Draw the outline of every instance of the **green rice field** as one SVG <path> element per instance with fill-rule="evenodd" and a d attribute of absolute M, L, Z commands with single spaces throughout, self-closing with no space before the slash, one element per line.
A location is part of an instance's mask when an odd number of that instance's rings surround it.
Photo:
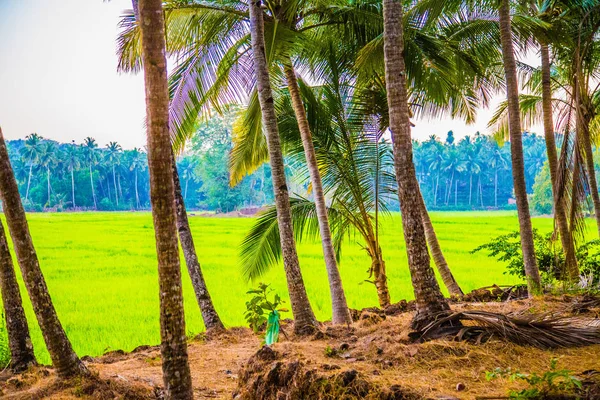
<path fill-rule="evenodd" d="M 41 213 L 29 215 L 30 227 L 49 289 L 60 319 L 79 356 L 98 355 L 110 350 L 122 349 L 128 351 L 142 344 L 158 344 L 159 337 L 158 281 L 151 213 Z M 432 219 L 450 267 L 465 291 L 487 285 L 516 283 L 515 278 L 503 274 L 504 266 L 482 253 L 471 255 L 469 251 L 496 236 L 517 229 L 516 212 L 458 212 L 454 213 L 432 213 Z M 228 327 L 244 325 L 243 315 L 247 289 L 252 285 L 241 278 L 237 247 L 253 222 L 252 218 L 220 218 L 190 217 L 199 257 L 215 306 Z M 365 281 L 370 262 L 357 237 L 349 239 L 342 251 L 341 272 L 350 308 L 360 308 L 377 305 L 375 287 Z M 399 214 L 383 221 L 381 244 L 386 262 L 392 301 L 413 297 L 408 270 Z M 310 300 L 319 319 L 326 320 L 330 315 L 330 298 L 320 243 L 302 243 L 299 247 L 301 265 Z M 190 281 L 184 268 L 184 288 L 187 329 L 190 336 L 202 332 L 203 326 Z M 26 300 L 25 305 L 36 352 L 41 362 L 50 363 L 30 303 Z M 283 267 L 277 266 L 263 278 L 263 282 L 271 283 L 276 292 L 287 298 Z M 552 230 L 552 218 L 535 218 L 533 224 L 544 232 Z"/>

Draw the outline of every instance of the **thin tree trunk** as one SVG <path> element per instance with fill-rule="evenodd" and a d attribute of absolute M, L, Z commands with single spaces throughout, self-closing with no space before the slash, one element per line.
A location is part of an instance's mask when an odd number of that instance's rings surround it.
<path fill-rule="evenodd" d="M 156 244 L 160 292 L 160 302 L 161 348 L 163 379 L 168 399 L 194 399 L 188 358 L 179 252 L 173 176 L 172 153 L 169 130 L 169 96 L 168 89 L 164 17 L 161 0 L 140 0 L 138 5 L 142 42 L 142 55 L 146 93 L 148 153 L 152 210 Z"/>
<path fill-rule="evenodd" d="M 28 180 L 26 194 L 25 200 L 26 200 L 27 202 L 30 189 L 30 185 L 31 181 L 32 173 L 33 164 L 30 164 L 30 167 L 28 176 Z"/>
<path fill-rule="evenodd" d="M 463 294 L 462 290 L 455 279 L 444 256 L 440 246 L 433 226 L 422 195 L 419 187 L 419 195 L 421 216 L 424 229 L 425 236 L 435 265 L 449 294 L 459 296 Z"/>
<path fill-rule="evenodd" d="M 547 44 L 540 43 L 542 78 L 542 100 L 543 114 L 544 134 L 551 179 L 551 184 L 554 202 L 555 216 L 563 249 L 565 253 L 566 269 L 570 279 L 578 279 L 579 275 L 579 270 L 575 253 L 573 238 L 570 232 L 565 209 L 563 199 L 559 198 L 558 183 L 558 158 L 555 140 L 553 116 L 552 113 L 552 95 L 551 82 L 550 59 L 549 48 Z"/>
<path fill-rule="evenodd" d="M 89 170 L 90 176 L 90 180 L 92 192 L 93 197 L 94 209 L 97 209 L 97 203 L 96 198 L 94 185 L 93 178 L 93 172 L 91 163 L 90 162 Z"/>
<path fill-rule="evenodd" d="M 120 198 L 123 199 L 122 186 L 121 188 L 120 172 L 117 177 L 117 181 L 119 194 Z"/>
<path fill-rule="evenodd" d="M 113 179 L 114 187 L 116 202 L 117 208 L 119 205 L 119 196 L 117 188 L 116 174 L 115 170 L 115 166 L 114 163 L 112 167 L 113 173 Z"/>
<path fill-rule="evenodd" d="M 75 192 L 74 175 L 74 171 L 75 170 L 71 169 L 71 174 L 72 192 L 72 206 L 74 210 L 76 208 L 75 197 Z"/>
<path fill-rule="evenodd" d="M 205 282 L 195 247 L 188 218 L 184 200 L 182 196 L 179 175 L 176 165 L 174 154 L 172 159 L 174 188 L 177 219 L 177 226 L 179 238 L 184 255 L 188 271 L 199 307 L 201 312 L 204 324 L 207 331 L 215 331 L 224 330 L 225 328 L 215 308 Z"/>
<path fill-rule="evenodd" d="M 50 206 L 51 189 L 50 184 L 50 169 L 51 168 L 47 167 L 47 204 L 49 208 Z"/>
<path fill-rule="evenodd" d="M 454 200 L 455 209 L 457 206 L 457 192 L 458 178 L 455 182 Z"/>
<path fill-rule="evenodd" d="M 384 58 L 388 108 L 393 145 L 394 163 L 402 216 L 402 220 L 410 273 L 415 296 L 417 311 L 413 320 L 413 328 L 418 329 L 434 319 L 441 312 L 445 312 L 450 309 L 441 292 L 431 266 L 421 214 L 421 201 L 412 158 L 412 149 L 406 80 L 406 72 L 403 54 L 404 48 L 403 41 L 402 4 L 401 0 L 383 0 L 384 30 Z"/>
<path fill-rule="evenodd" d="M 186 179 L 185 189 L 184 196 L 184 201 L 187 201 L 187 195 L 188 189 L 189 179 Z"/>
<path fill-rule="evenodd" d="M 314 332 L 318 324 L 308 299 L 299 264 L 293 232 L 288 190 L 285 175 L 283 157 L 281 151 L 277 121 L 273 100 L 265 49 L 263 16 L 261 8 L 261 0 L 250 2 L 250 26 L 254 63 L 256 72 L 258 95 L 262 113 L 263 126 L 266 136 L 271 167 L 281 245 L 288 287 L 295 324 L 294 331 L 299 334 Z"/>
<path fill-rule="evenodd" d="M 472 204 L 472 174 L 470 174 L 469 183 L 469 206 L 473 205 Z"/>
<path fill-rule="evenodd" d="M 497 197 L 498 191 L 498 173 L 497 168 L 495 168 L 495 172 L 494 189 L 494 200 L 495 208 L 498 208 L 498 195 Z"/>
<path fill-rule="evenodd" d="M 437 197 L 439 181 L 439 174 L 438 172 L 435 185 L 434 198 L 434 205 L 436 208 L 437 204 Z"/>
<path fill-rule="evenodd" d="M 31 340 L 27 321 L 22 304 L 22 300 L 6 236 L 2 222 L 0 220 L 0 287 L 6 322 L 11 359 L 10 367 L 13 372 L 17 373 L 26 370 L 29 366 L 37 364 Z"/>
<path fill-rule="evenodd" d="M 0 195 L 4 202 L 4 212 L 24 281 L 49 353 L 57 373 L 61 377 L 68 377 L 77 375 L 88 374 L 88 372 L 75 353 L 58 318 L 48 291 L 33 244 L 25 214 L 20 198 L 17 185 L 9 158 L 4 138 L 0 129 Z"/>
<path fill-rule="evenodd" d="M 352 324 L 352 319 L 348 307 L 337 262 L 330 229 L 324 192 L 309 125 L 303 103 L 301 98 L 300 91 L 295 72 L 292 65 L 292 60 L 288 59 L 289 64 L 284 67 L 289 90 L 302 141 L 312 186 L 323 251 L 328 278 L 332 303 L 332 324 Z"/>
<path fill-rule="evenodd" d="M 521 245 L 528 287 L 530 296 L 541 292 L 541 284 L 539 272 L 536 260 L 534 242 L 525 182 L 522 139 L 520 112 L 519 106 L 517 72 L 512 39 L 509 0 L 500 0 L 499 14 L 500 18 L 500 28 L 503 60 L 506 79 L 509 121 L 513 181 L 519 220 Z"/>
<path fill-rule="evenodd" d="M 138 209 L 140 208 L 140 204 L 138 188 L 138 182 L 137 167 L 135 170 L 135 188 L 136 204 L 136 208 Z"/>

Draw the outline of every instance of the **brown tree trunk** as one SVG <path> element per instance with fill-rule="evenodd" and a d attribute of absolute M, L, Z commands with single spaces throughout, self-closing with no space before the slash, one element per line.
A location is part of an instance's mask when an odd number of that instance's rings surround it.
<path fill-rule="evenodd" d="M 174 155 L 172 159 L 174 189 L 176 205 L 177 221 L 177 227 L 179 234 L 179 238 L 184 255 L 188 271 L 199 307 L 202 315 L 203 321 L 207 331 L 217 331 L 224 330 L 225 328 L 214 306 L 203 276 L 198 257 L 196 252 L 193 238 L 182 193 L 179 176 Z"/>
<path fill-rule="evenodd" d="M 169 94 L 168 89 L 164 17 L 161 0 L 140 0 L 138 7 L 142 41 L 142 55 L 146 93 L 148 153 L 152 210 L 157 252 L 160 295 L 161 348 L 163 379 L 168 399 L 193 399 L 192 383 L 188 359 L 178 242 L 172 162 L 172 151 L 169 132 Z"/>
<path fill-rule="evenodd" d="M 24 209 L 21 202 L 17 184 L 9 158 L 4 138 L 0 129 L 0 195 L 3 199 L 5 216 L 24 281 L 37 319 L 53 364 L 59 377 L 69 377 L 77 375 L 87 374 L 88 372 L 75 353 L 58 318 L 47 288 L 29 230 Z"/>
<path fill-rule="evenodd" d="M 332 302 L 332 324 L 352 324 L 352 319 L 348 307 L 338 267 L 330 229 L 324 192 L 309 125 L 303 103 L 301 98 L 300 91 L 295 72 L 292 65 L 292 60 L 288 59 L 289 64 L 284 67 L 289 90 L 302 141 L 313 190 L 314 198 L 326 267 L 327 271 Z"/>
<path fill-rule="evenodd" d="M 14 373 L 25 371 L 29 366 L 37 364 L 31 340 L 27 321 L 22 304 L 22 300 L 6 236 L 2 222 L 0 220 L 0 287 L 4 309 L 11 359 L 10 367 Z"/>
<path fill-rule="evenodd" d="M 402 221 L 410 271 L 417 309 L 413 322 L 413 328 L 418 329 L 434 319 L 439 313 L 448 311 L 449 307 L 440 290 L 433 270 L 430 265 L 430 261 L 421 214 L 420 195 L 412 157 L 412 149 L 406 80 L 406 72 L 403 54 L 403 41 L 402 4 L 401 0 L 383 0 L 384 30 L 384 58 L 388 108 L 393 145 L 394 163 L 402 216 Z"/>
<path fill-rule="evenodd" d="M 516 65 L 512 40 L 509 0 L 500 0 L 499 14 L 500 20 L 500 29 L 503 59 L 506 81 L 508 106 L 511 153 L 514 189 L 517 205 L 518 216 L 520 228 L 520 237 L 528 288 L 530 296 L 541 292 L 541 282 L 535 254 L 534 242 L 525 182 L 521 126 Z"/>
<path fill-rule="evenodd" d="M 264 25 L 261 7 L 261 0 L 250 2 L 250 27 L 254 64 L 256 73 L 258 96 L 262 112 L 263 128 L 266 135 L 271 168 L 281 245 L 288 287 L 295 324 L 294 329 L 297 334 L 311 333 L 317 328 L 318 324 L 308 299 L 299 264 L 293 232 L 288 190 L 286 180 L 277 122 L 271 88 L 264 41 Z"/>
<path fill-rule="evenodd" d="M 579 270 L 575 254 L 575 250 L 572 236 L 570 232 L 563 200 L 559 198 L 557 185 L 558 181 L 557 177 L 558 173 L 558 157 L 556 148 L 552 107 L 552 95 L 551 82 L 550 59 L 549 48 L 547 44 L 540 43 L 542 78 L 542 100 L 544 132 L 547 154 L 550 172 L 555 212 L 555 218 L 565 256 L 567 274 L 571 280 L 579 278 Z"/>
<path fill-rule="evenodd" d="M 452 295 L 460 296 L 464 293 L 455 279 L 444 256 L 440 246 L 423 198 L 419 187 L 419 195 L 421 215 L 426 239 L 435 265 L 448 291 Z"/>

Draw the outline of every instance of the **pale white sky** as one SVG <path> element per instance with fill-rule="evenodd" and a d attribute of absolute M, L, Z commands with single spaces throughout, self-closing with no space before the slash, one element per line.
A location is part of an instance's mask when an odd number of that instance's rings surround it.
<path fill-rule="evenodd" d="M 0 53 L 3 57 L 0 66 L 0 124 L 6 137 L 10 139 L 21 138 L 33 132 L 63 142 L 74 140 L 79 144 L 87 136 L 94 137 L 101 147 L 112 141 L 118 141 L 124 148 L 142 147 L 145 143 L 143 124 L 145 109 L 143 79 L 141 75 L 135 76 L 117 74 L 116 41 L 118 19 L 124 9 L 131 8 L 131 0 L 114 0 L 107 2 L 100 0 L 0 0 Z M 433 133 L 443 139 L 448 130 L 453 130 L 456 138 L 479 131 L 486 133 L 486 124 L 493 110 L 481 110 L 476 125 L 466 126 L 462 121 L 449 119 L 421 121 L 414 121 L 413 137 L 424 140 Z"/>

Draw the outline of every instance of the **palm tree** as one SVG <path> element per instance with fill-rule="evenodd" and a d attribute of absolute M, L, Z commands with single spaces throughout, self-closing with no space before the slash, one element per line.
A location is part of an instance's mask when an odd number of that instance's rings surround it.
<path fill-rule="evenodd" d="M 142 43 L 142 53 L 146 91 L 148 152 L 149 171 L 151 176 L 151 199 L 157 251 L 160 293 L 161 325 L 161 347 L 163 379 L 168 399 L 193 399 L 193 389 L 188 361 L 180 263 L 177 236 L 177 223 L 174 192 L 172 151 L 169 133 L 169 93 L 168 89 L 164 15 L 161 0 L 140 0 L 138 6 Z"/>
<path fill-rule="evenodd" d="M 412 159 L 412 149 L 405 63 L 403 55 L 403 7 L 401 0 L 383 0 L 384 28 L 384 59 L 390 130 L 392 135 L 395 170 L 402 216 L 402 222 L 411 276 L 417 308 L 412 327 L 419 329 L 431 321 L 441 312 L 445 312 L 450 309 L 440 290 L 433 271 L 431 267 L 421 214 L 421 199 Z"/>
<path fill-rule="evenodd" d="M 40 167 L 46 169 L 47 181 L 47 201 L 46 206 L 50 208 L 51 196 L 51 188 L 50 177 L 51 169 L 57 164 L 57 160 L 60 158 L 57 154 L 58 150 L 54 142 L 47 141 L 42 148 L 38 157 L 38 163 Z"/>
<path fill-rule="evenodd" d="M 41 151 L 43 138 L 36 133 L 33 133 L 26 137 L 25 144 L 21 151 L 21 155 L 26 163 L 29 165 L 29 170 L 25 200 L 26 201 L 28 200 L 29 192 L 31 181 L 33 167 L 37 164 L 39 155 Z"/>
<path fill-rule="evenodd" d="M 516 199 L 520 229 L 521 246 L 530 296 L 539 293 L 541 289 L 541 282 L 535 254 L 535 250 L 525 182 L 521 123 L 519 106 L 517 73 L 513 45 L 509 0 L 500 0 L 499 7 L 500 34 L 505 74 L 508 105 L 510 141 L 514 190 Z"/>
<path fill-rule="evenodd" d="M 190 181 L 196 181 L 197 177 L 196 172 L 197 163 L 193 162 L 190 160 L 186 159 L 186 161 L 181 167 L 181 172 L 182 178 L 185 182 L 185 186 L 183 195 L 183 199 L 187 202 L 188 187 Z"/>
<path fill-rule="evenodd" d="M 0 220 L 0 286 L 8 336 L 11 359 L 10 368 L 16 373 L 26 370 L 29 366 L 37 364 L 29 332 L 28 324 L 22 304 L 22 300 L 4 228 Z"/>
<path fill-rule="evenodd" d="M 73 143 L 67 146 L 66 151 L 66 164 L 67 168 L 70 173 L 71 177 L 71 182 L 72 208 L 74 209 L 76 208 L 75 193 L 75 179 L 74 175 L 75 171 L 81 167 L 80 156 L 79 148 Z"/>
<path fill-rule="evenodd" d="M 135 208 L 137 209 L 141 208 L 141 206 L 138 188 L 138 172 L 144 170 L 146 166 L 145 158 L 143 152 L 138 148 L 134 148 L 132 152 L 132 156 L 130 162 L 130 170 L 134 172 L 135 202 L 136 200 Z"/>
<path fill-rule="evenodd" d="M 261 8 L 261 1 L 249 3 L 252 50 L 257 83 L 258 98 L 262 115 L 262 120 L 267 142 L 277 211 L 281 245 L 293 314 L 295 320 L 294 331 L 299 334 L 313 332 L 317 327 L 317 322 L 309 302 L 300 269 L 293 232 L 293 226 L 290 208 L 290 203 L 286 180 L 275 109 L 273 105 L 273 94 L 271 88 L 270 78 L 266 56 L 264 34 L 263 12 Z"/>
<path fill-rule="evenodd" d="M 498 172 L 508 169 L 508 163 L 505 156 L 500 148 L 495 148 L 492 152 L 489 161 L 490 166 L 494 171 L 494 205 L 497 209 L 498 205 Z"/>
<path fill-rule="evenodd" d="M 89 373 L 73 350 L 72 346 L 58 318 L 48 291 L 39 263 L 29 230 L 25 212 L 19 196 L 18 187 L 12 169 L 3 135 L 0 129 L 0 195 L 3 200 L 5 216 L 24 281 L 30 298 L 49 353 L 56 371 L 60 377 L 70 377 Z"/>
<path fill-rule="evenodd" d="M 106 154 L 108 163 L 111 165 L 112 169 L 113 181 L 115 194 L 115 198 L 117 207 L 119 206 L 119 197 L 117 185 L 116 170 L 116 166 L 120 164 L 120 159 L 122 148 L 118 143 L 113 141 L 107 145 L 107 152 Z"/>
<path fill-rule="evenodd" d="M 97 150 L 98 146 L 94 138 L 88 137 L 84 139 L 83 150 L 84 155 L 89 168 L 90 181 L 93 199 L 94 209 L 97 209 L 97 201 L 95 191 L 93 176 L 93 166 L 97 164 L 98 160 L 98 155 Z"/>

